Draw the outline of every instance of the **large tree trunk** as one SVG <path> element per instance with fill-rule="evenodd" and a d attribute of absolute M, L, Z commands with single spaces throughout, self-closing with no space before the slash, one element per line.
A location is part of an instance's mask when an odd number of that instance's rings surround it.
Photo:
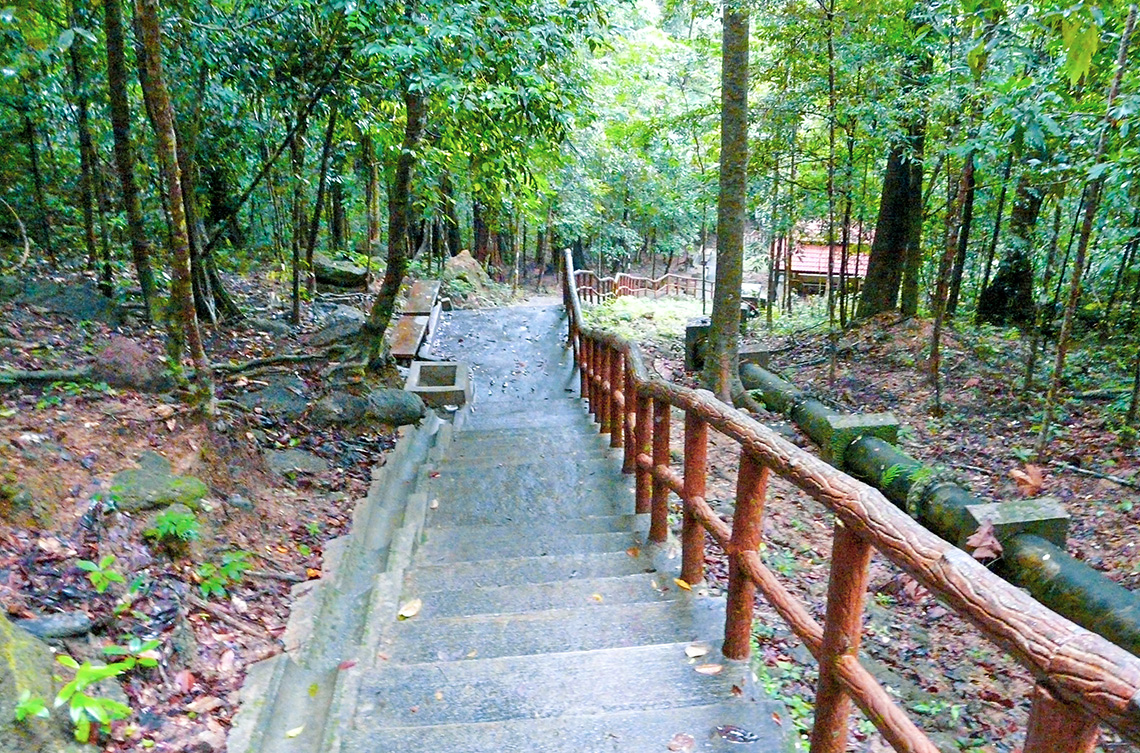
<path fill-rule="evenodd" d="M 863 318 L 895 309 L 914 226 L 921 223 L 921 205 L 922 183 L 914 184 L 912 179 L 916 171 L 912 168 L 907 142 L 894 145 L 889 156 L 884 177 L 877 222 L 866 276 L 859 302 L 857 316 Z"/>
<path fill-rule="evenodd" d="M 383 283 L 371 310 L 363 333 L 367 336 L 366 353 L 368 366 L 374 369 L 383 365 L 384 335 L 394 312 L 399 288 L 408 266 L 407 229 L 408 210 L 411 203 L 411 182 L 416 150 L 424 132 L 425 102 L 423 93 L 405 88 L 404 98 L 406 113 L 406 123 L 403 141 L 388 202 L 388 214 L 389 228 L 387 262 Z M 408 3 L 406 14 L 414 12 L 415 3 Z"/>
<path fill-rule="evenodd" d="M 1021 326 L 1031 326 L 1035 319 L 1034 311 L 1032 258 L 1034 233 L 1043 200 L 1042 192 L 1030 185 L 1028 176 L 1022 175 L 1018 182 L 1015 199 L 1010 219 L 1010 248 L 1004 257 L 991 283 L 983 289 L 979 297 L 976 316 L 977 322 L 998 325 L 1015 324 Z"/>
<path fill-rule="evenodd" d="M 153 321 L 156 310 L 157 294 L 154 276 L 150 263 L 150 246 L 147 236 L 135 177 L 134 154 L 130 138 L 130 113 L 127 95 L 127 79 L 121 5 L 120 0 L 104 0 L 104 25 L 107 53 L 109 98 L 116 164 L 122 191 L 133 260 L 148 315 Z"/>
<path fill-rule="evenodd" d="M 913 152 L 907 164 L 911 193 L 908 199 L 909 211 L 907 215 L 905 246 L 905 260 L 901 290 L 900 312 L 905 316 L 915 316 L 918 310 L 919 292 L 919 280 L 922 258 L 921 239 L 923 219 L 923 210 L 921 198 L 924 181 L 924 169 L 923 162 L 925 138 L 925 120 L 920 120 L 916 125 L 912 126 L 909 137 Z"/>
<path fill-rule="evenodd" d="M 147 71 L 148 84 L 143 93 L 150 101 L 154 119 L 157 154 L 168 198 L 172 229 L 172 301 L 174 312 L 167 320 L 176 341 L 184 337 L 194 363 L 196 380 L 201 397 L 207 401 L 207 410 L 212 412 L 213 388 L 210 364 L 204 350 L 196 314 L 191 287 L 189 234 L 183 201 L 180 168 L 178 161 L 173 108 L 163 74 L 157 0 L 135 0 L 136 14 L 141 35 L 141 47 L 145 57 L 141 64 Z"/>
<path fill-rule="evenodd" d="M 721 85 L 721 159 L 717 225 L 716 274 L 710 328 L 704 368 L 704 382 L 723 402 L 731 403 L 734 395 L 744 391 L 739 387 L 738 348 L 747 184 L 748 84 L 748 48 L 749 18 L 747 13 L 725 8 L 723 16 L 723 29 Z"/>
<path fill-rule="evenodd" d="M 472 208 L 474 256 L 478 261 L 485 263 L 491 254 L 491 234 L 485 216 L 485 208 L 482 203 L 476 200 L 473 204 Z"/>

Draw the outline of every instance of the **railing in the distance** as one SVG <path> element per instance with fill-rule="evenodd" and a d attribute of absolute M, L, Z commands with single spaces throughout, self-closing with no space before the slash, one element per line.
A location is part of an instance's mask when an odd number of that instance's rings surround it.
<path fill-rule="evenodd" d="M 655 279 L 620 273 L 612 277 L 600 277 L 593 272 L 586 270 L 575 270 L 574 275 L 577 289 L 580 297 L 590 303 L 597 303 L 614 298 L 626 296 L 649 297 L 676 295 L 700 296 L 702 281 L 697 278 L 670 273 Z M 713 286 L 712 281 L 707 281 L 704 286 L 710 300 Z"/>
<path fill-rule="evenodd" d="M 569 319 L 569 335 L 580 371 L 581 393 L 613 447 L 624 448 L 624 472 L 636 474 L 636 510 L 651 515 L 650 541 L 666 541 L 669 494 L 676 493 L 683 502 L 681 578 L 692 584 L 703 580 L 706 530 L 729 556 L 729 588 L 723 653 L 728 659 L 743 660 L 749 657 L 754 601 L 758 589 L 806 645 L 820 665 L 811 753 L 842 753 L 846 748 L 851 702 L 860 708 L 897 752 L 939 753 L 932 743 L 858 660 L 871 554 L 876 550 L 919 582 L 1028 669 L 1035 681 L 1023 753 L 1092 753 L 1101 723 L 1108 725 L 1132 742 L 1140 742 L 1140 659 L 1054 613 L 906 515 L 875 490 L 786 441 L 765 426 L 703 392 L 665 382 L 645 369 L 638 346 L 609 333 L 585 326 L 571 256 L 567 250 L 563 292 Z M 758 549 L 769 473 L 777 474 L 832 510 L 836 514 L 825 622 L 821 626 L 762 561 Z M 735 513 L 731 527 L 706 503 L 707 437 L 711 428 L 740 444 Z M 670 466 L 670 409 L 685 411 L 684 459 L 681 473 Z"/>

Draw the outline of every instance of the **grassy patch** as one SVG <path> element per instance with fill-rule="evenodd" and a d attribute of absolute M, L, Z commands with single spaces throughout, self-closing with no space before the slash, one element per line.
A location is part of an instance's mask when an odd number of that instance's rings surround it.
<path fill-rule="evenodd" d="M 583 314 L 588 325 L 602 328 L 634 341 L 662 343 L 667 341 L 672 342 L 684 337 L 685 324 L 692 318 L 701 316 L 701 305 L 699 300 L 688 298 L 646 298 L 622 297 L 602 304 L 585 306 Z"/>

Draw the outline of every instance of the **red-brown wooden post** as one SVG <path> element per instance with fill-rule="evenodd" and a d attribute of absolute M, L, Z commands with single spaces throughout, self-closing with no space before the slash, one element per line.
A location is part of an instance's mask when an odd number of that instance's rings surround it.
<path fill-rule="evenodd" d="M 622 385 L 625 404 L 623 416 L 624 438 L 624 451 L 622 473 L 627 474 L 633 474 L 636 469 L 636 456 L 638 452 L 637 412 L 639 402 L 630 359 L 626 357 L 624 368 Z M 629 418 L 634 422 L 631 427 L 625 423 Z"/>
<path fill-rule="evenodd" d="M 612 432 L 612 407 L 611 392 L 607 389 L 609 380 L 612 355 L 612 349 L 608 344 L 598 341 L 599 355 L 597 362 L 597 376 L 595 380 L 597 384 L 599 406 L 598 410 L 599 430 L 602 434 Z"/>
<path fill-rule="evenodd" d="M 810 753 L 842 753 L 846 750 L 851 702 L 838 680 L 837 661 L 844 655 L 857 655 L 862 633 L 863 611 L 873 547 L 837 520 L 835 526 L 825 623 L 820 662 L 820 674 L 817 688 L 815 720 L 811 735 Z"/>
<path fill-rule="evenodd" d="M 588 400 L 589 396 L 588 369 L 588 346 L 580 330 L 576 332 L 576 354 L 579 370 L 579 394 L 581 399 Z"/>
<path fill-rule="evenodd" d="M 584 342 L 585 369 L 584 378 L 584 396 L 587 401 L 587 410 L 594 418 L 597 409 L 593 376 L 596 362 L 596 349 L 594 340 L 591 338 L 586 338 Z"/>
<path fill-rule="evenodd" d="M 668 466 L 670 461 L 670 415 L 671 407 L 668 402 L 661 400 L 653 400 L 652 458 L 654 466 Z M 666 481 L 654 475 L 652 485 L 652 504 L 649 540 L 654 543 L 664 543 L 668 536 L 668 503 L 670 490 Z"/>
<path fill-rule="evenodd" d="M 652 428 L 651 417 L 652 402 L 648 396 L 640 393 L 635 386 L 630 390 L 637 395 L 636 404 L 635 435 L 635 452 L 638 456 L 643 453 L 649 455 L 651 451 Z M 636 476 L 635 484 L 636 510 L 637 514 L 646 514 L 651 512 L 652 484 L 652 473 L 637 463 L 635 470 Z"/>
<path fill-rule="evenodd" d="M 723 653 L 727 659 L 746 660 L 750 655 L 753 612 L 757 586 L 739 567 L 740 555 L 745 552 L 758 550 L 761 544 L 762 522 L 769 472 L 768 466 L 759 465 L 747 452 L 742 450 L 739 465 L 729 564 L 729 580 Z"/>
<path fill-rule="evenodd" d="M 624 357 L 620 350 L 611 345 L 609 346 L 610 354 L 608 378 L 612 389 L 609 394 L 610 428 L 610 448 L 617 448 L 623 446 L 624 434 L 624 407 L 619 406 L 618 393 L 623 390 L 624 378 Z"/>
<path fill-rule="evenodd" d="M 1046 687 L 1039 684 L 1034 688 L 1023 753 L 1091 753 L 1095 750 L 1099 731 L 1097 720 L 1078 707 L 1055 698 Z"/>
<path fill-rule="evenodd" d="M 689 500 L 699 497 L 704 498 L 706 492 L 708 425 L 692 411 L 687 411 L 685 419 L 684 494 L 682 541 L 682 565 L 681 578 L 691 584 L 702 582 L 705 556 L 705 530 L 689 504 Z"/>

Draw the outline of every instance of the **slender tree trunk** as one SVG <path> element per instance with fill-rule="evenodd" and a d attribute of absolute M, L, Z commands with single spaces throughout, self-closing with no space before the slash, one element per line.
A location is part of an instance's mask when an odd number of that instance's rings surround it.
<path fill-rule="evenodd" d="M 315 275 L 313 265 L 313 257 L 318 237 L 320 221 L 328 179 L 328 173 L 338 112 L 338 104 L 334 99 L 330 106 L 330 112 L 323 145 L 317 194 L 309 230 L 306 248 L 307 286 L 310 294 L 315 293 Z"/>
<path fill-rule="evenodd" d="M 969 182 L 967 166 L 971 160 L 967 158 L 959 179 L 957 192 L 947 208 L 947 221 L 948 231 L 944 250 L 939 264 L 934 303 L 934 319 L 931 342 L 930 375 L 934 391 L 933 415 L 942 416 L 940 368 L 941 364 L 941 334 L 945 318 L 951 269 L 959 244 L 959 235 L 962 217 L 962 211 L 969 188 Z"/>
<path fill-rule="evenodd" d="M 974 202 L 976 193 L 976 181 L 975 177 L 976 161 L 974 151 L 970 150 L 966 155 L 964 169 L 964 177 L 967 182 L 965 195 L 962 208 L 962 217 L 958 240 L 958 246 L 951 275 L 949 296 L 946 308 L 946 316 L 953 317 L 956 313 L 959 300 L 967 255 L 970 234 L 972 226 Z"/>
<path fill-rule="evenodd" d="M 304 157 L 303 136 L 305 125 L 294 132 L 290 147 L 292 174 L 291 229 L 291 255 L 292 261 L 291 292 L 292 300 L 291 321 L 294 326 L 299 325 L 301 320 L 301 293 L 302 255 L 305 220 L 303 182 Z M 305 118 L 304 112 L 298 112 L 298 118 Z"/>
<path fill-rule="evenodd" d="M 994 226 L 986 256 L 981 287 L 983 291 L 988 287 L 1003 219 L 1007 190 L 1012 167 L 1013 155 L 1012 150 L 1008 156 L 1003 171 L 996 212 Z"/>
<path fill-rule="evenodd" d="M 80 51 L 80 40 L 76 36 L 69 49 L 69 59 L 74 99 L 76 108 L 78 137 L 80 157 L 80 184 L 85 248 L 87 252 L 88 269 L 95 270 L 98 254 L 95 230 L 94 192 L 93 187 L 95 165 L 95 152 L 90 130 L 88 100 L 82 73 L 84 69 Z M 69 21 L 73 29 L 80 26 L 75 0 L 69 3 Z M 105 296 L 110 297 L 112 291 L 108 288 L 101 286 L 101 290 Z"/>
<path fill-rule="evenodd" d="M 423 135 L 425 115 L 425 101 L 422 91 L 413 91 L 405 85 L 404 97 L 406 116 L 404 136 L 396 166 L 394 179 L 388 202 L 389 229 L 387 263 L 383 283 L 370 312 L 364 331 L 367 338 L 367 363 L 372 370 L 383 365 L 384 336 L 394 311 L 399 288 L 408 266 L 407 243 L 407 220 L 411 197 L 411 184 L 416 150 Z M 409 2 L 405 10 L 406 15 L 415 12 L 416 2 Z"/>
<path fill-rule="evenodd" d="M 443 215 L 447 230 L 446 243 L 449 255 L 454 256 L 458 255 L 461 249 L 460 227 L 454 194 L 454 186 L 450 174 L 445 171 L 440 179 L 440 189 Z"/>
<path fill-rule="evenodd" d="M 121 0 L 104 0 L 104 22 L 108 67 L 108 88 L 116 165 L 120 182 L 133 260 L 147 313 L 151 321 L 155 319 L 157 300 L 156 284 L 150 262 L 151 249 L 147 236 L 135 175 L 135 159 L 130 137 L 130 112 L 127 94 L 127 81 Z"/>
<path fill-rule="evenodd" d="M 135 0 L 136 14 L 141 34 L 141 43 L 149 85 L 143 92 L 151 101 L 155 119 L 156 150 L 169 200 L 172 230 L 172 300 L 176 313 L 169 318 L 169 324 L 181 330 L 174 339 L 185 338 L 195 369 L 195 375 L 200 395 L 206 402 L 207 413 L 213 411 L 213 388 L 210 364 L 203 347 L 191 290 L 189 237 L 183 201 L 180 168 L 178 163 L 173 109 L 162 69 L 161 44 L 157 0 Z"/>
<path fill-rule="evenodd" d="M 58 263 L 53 242 L 49 211 L 45 191 L 36 132 L 29 110 L 31 106 L 29 97 L 28 108 L 23 111 L 24 128 L 23 133 L 28 150 L 34 196 L 37 206 L 37 223 L 39 227 L 40 241 L 52 269 L 57 268 Z"/>
<path fill-rule="evenodd" d="M 1089 183 L 1083 209 L 1083 217 L 1067 304 L 1058 343 L 1052 378 L 1044 406 L 1040 433 L 1035 448 L 1038 456 L 1044 456 L 1048 447 L 1053 413 L 1063 382 L 1068 340 L 1072 332 L 1073 321 L 1081 292 L 1082 274 L 1094 222 L 1099 205 L 1104 180 L 1102 175 Z M 1137 6 L 1132 4 L 1118 50 L 1115 73 L 1107 96 L 1106 109 L 1095 152 L 1091 164 L 1100 164 L 1106 152 L 1112 121 L 1112 111 L 1127 64 L 1128 50 L 1137 19 Z"/>
<path fill-rule="evenodd" d="M 379 239 L 379 222 L 376 210 L 377 200 L 377 175 L 375 167 L 375 158 L 372 138 L 369 133 L 364 133 L 361 140 L 361 157 L 364 164 L 365 177 L 366 252 L 371 259 L 373 244 Z"/>
<path fill-rule="evenodd" d="M 1036 319 L 1032 334 L 1022 391 L 1022 400 L 1026 400 L 1034 387 L 1035 372 L 1040 350 L 1046 318 L 1044 310 L 1052 280 L 1059 242 L 1063 203 L 1063 194 L 1057 197 L 1057 205 L 1055 209 L 1051 237 L 1041 284 L 1041 293 L 1038 304 L 1035 308 Z"/>
<path fill-rule="evenodd" d="M 740 393 L 738 369 L 738 347 L 747 185 L 748 79 L 748 50 L 749 18 L 747 12 L 726 7 L 723 13 L 723 32 L 721 82 L 721 161 L 717 227 L 716 273 L 711 320 L 703 382 L 723 401 L 729 403 Z"/>

